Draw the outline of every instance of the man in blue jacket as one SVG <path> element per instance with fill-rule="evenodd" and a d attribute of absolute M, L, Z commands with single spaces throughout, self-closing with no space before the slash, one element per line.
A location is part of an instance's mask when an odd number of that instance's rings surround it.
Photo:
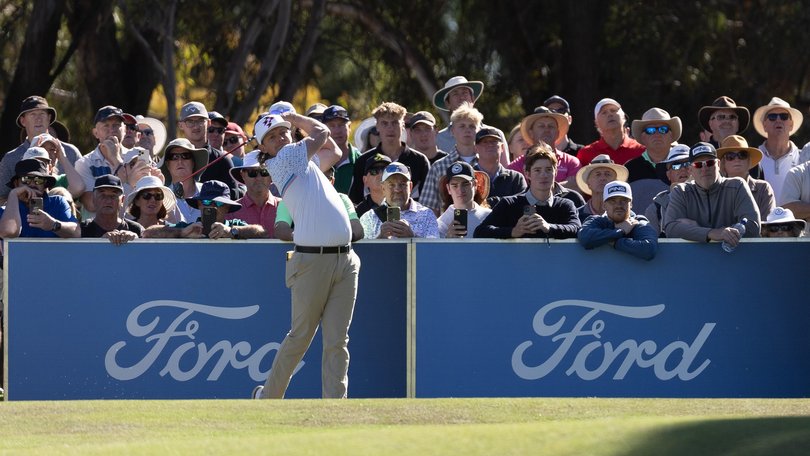
<path fill-rule="evenodd" d="M 632 192 L 629 184 L 622 181 L 613 181 L 605 185 L 603 194 L 605 213 L 601 215 L 593 215 L 586 220 L 578 234 L 579 242 L 587 249 L 592 249 L 609 243 L 616 249 L 646 260 L 651 260 L 656 255 L 658 247 L 658 233 L 649 224 L 645 217 L 632 213 Z"/>

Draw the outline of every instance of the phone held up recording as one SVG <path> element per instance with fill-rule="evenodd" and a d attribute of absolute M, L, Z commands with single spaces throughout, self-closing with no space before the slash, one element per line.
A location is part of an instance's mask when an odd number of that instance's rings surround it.
<path fill-rule="evenodd" d="M 206 237 L 208 237 L 211 231 L 212 225 L 216 222 L 217 216 L 217 209 L 214 207 L 202 207 L 202 227 L 203 225 L 202 234 Z"/>

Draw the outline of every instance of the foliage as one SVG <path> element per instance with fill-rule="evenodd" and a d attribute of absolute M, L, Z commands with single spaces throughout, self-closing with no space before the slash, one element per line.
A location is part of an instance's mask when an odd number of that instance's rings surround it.
<path fill-rule="evenodd" d="M 697 109 L 723 93 L 754 110 L 776 94 L 805 111 L 810 105 L 810 81 L 804 31 L 810 12 L 800 0 L 779 2 L 716 0 L 677 2 L 630 0 L 567 0 L 521 1 L 445 0 L 398 2 L 382 0 L 196 0 L 121 0 L 111 3 L 88 0 L 0 0 L 0 50 L 4 57 L 0 70 L 0 91 L 4 92 L 0 137 L 4 151 L 18 144 L 18 132 L 14 125 L 21 98 L 36 91 L 33 80 L 12 92 L 12 81 L 34 63 L 50 68 L 53 78 L 47 96 L 74 133 L 74 140 L 85 152 L 94 146 L 89 134 L 91 116 L 102 103 L 119 103 L 124 110 L 156 116 L 169 122 L 185 100 L 197 99 L 244 124 L 280 96 L 291 98 L 300 111 L 316 101 L 345 104 L 359 121 L 382 101 L 394 100 L 412 110 L 433 109 L 431 96 L 449 77 L 459 74 L 484 81 L 487 87 L 478 103 L 488 123 L 507 130 L 551 94 L 560 94 L 571 101 L 575 120 L 570 135 L 581 143 L 595 139 L 591 108 L 597 100 L 608 95 L 620 100 L 632 119 L 656 105 L 683 119 L 685 143 L 698 139 Z M 37 60 L 38 55 L 20 56 L 28 26 L 39 18 L 44 5 L 65 5 L 56 39 L 53 63 Z"/>

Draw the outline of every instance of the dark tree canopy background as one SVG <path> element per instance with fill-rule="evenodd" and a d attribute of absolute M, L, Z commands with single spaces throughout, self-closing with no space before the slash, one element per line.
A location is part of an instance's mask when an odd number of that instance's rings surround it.
<path fill-rule="evenodd" d="M 0 0 L 0 47 L 4 56 L 0 73 L 0 153 L 18 146 L 20 133 L 15 123 L 22 99 L 33 94 L 45 95 L 72 132 L 74 142 L 85 153 L 93 148 L 92 117 L 100 106 L 112 103 L 131 113 L 159 117 L 174 135 L 177 108 L 188 100 L 198 100 L 251 130 L 255 115 L 277 99 L 292 100 L 300 111 L 316 101 L 346 105 L 359 122 L 381 101 L 396 101 L 411 110 L 433 109 L 430 96 L 451 76 L 460 75 L 484 81 L 487 87 L 477 105 L 489 124 L 508 130 L 549 95 L 559 94 L 571 101 L 574 119 L 570 136 L 584 144 L 596 138 L 591 112 L 596 100 L 608 96 L 618 99 L 632 119 L 651 107 L 660 107 L 684 120 L 683 143 L 694 143 L 698 139 L 697 110 L 722 94 L 753 110 L 778 95 L 806 113 L 810 103 L 806 30 L 810 12 L 801 1 L 712 0 L 679 2 L 629 0 L 607 1 L 442 0 L 398 2 L 383 0 L 197 0 Z M 810 137 L 806 125 L 793 140 L 800 146 Z M 754 145 L 762 141 L 751 128 L 744 134 Z"/>

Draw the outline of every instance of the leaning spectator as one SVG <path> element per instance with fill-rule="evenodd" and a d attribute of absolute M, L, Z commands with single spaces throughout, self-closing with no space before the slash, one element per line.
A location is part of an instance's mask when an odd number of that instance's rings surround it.
<path fill-rule="evenodd" d="M 60 237 L 64 238 L 79 237 L 80 233 L 77 220 L 73 214 L 67 201 L 62 196 L 50 196 L 47 191 L 55 185 L 56 179 L 48 173 L 47 165 L 37 159 L 25 159 L 17 162 L 15 166 L 15 175 L 7 184 L 11 190 L 5 207 L 0 218 L 0 238 L 5 239 L 20 237 Z M 42 209 L 31 207 L 32 198 L 42 198 Z"/>
<path fill-rule="evenodd" d="M 145 149 L 149 152 L 152 158 L 155 162 L 159 162 L 161 157 L 159 155 L 163 150 L 167 137 L 167 133 L 165 125 L 158 119 L 150 117 L 145 117 L 141 115 L 136 115 L 135 117 L 140 134 L 140 138 L 136 145 Z"/>
<path fill-rule="evenodd" d="M 237 219 L 242 220 L 248 224 L 263 226 L 269 238 L 274 238 L 274 224 L 281 199 L 271 194 L 270 189 L 272 182 L 269 172 L 265 166 L 259 162 L 259 150 L 247 154 L 242 166 L 234 167 L 231 171 L 234 179 L 246 186 L 246 194 L 236 202 L 241 203 L 241 208 L 227 215 L 225 219 Z"/>
<path fill-rule="evenodd" d="M 437 219 L 432 211 L 415 201 L 411 197 L 412 183 L 410 170 L 403 163 L 393 162 L 385 168 L 382 178 L 382 182 L 385 198 L 383 203 L 376 209 L 366 212 L 360 219 L 365 238 L 369 239 L 380 238 L 439 238 Z M 399 207 L 401 219 L 397 220 L 388 220 L 389 207 Z"/>
<path fill-rule="evenodd" d="M 742 234 L 732 226 L 746 218 L 747 222 L 745 237 L 760 237 L 760 216 L 758 208 L 745 181 L 739 178 L 725 178 L 720 176 L 716 150 L 711 144 L 699 142 L 690 149 L 691 175 L 694 181 L 676 185 L 670 193 L 670 201 L 664 216 L 664 229 L 668 238 L 680 238 L 700 242 L 723 241 L 736 248 Z"/>
<path fill-rule="evenodd" d="M 488 238 L 519 238 L 523 237 L 544 238 L 574 238 L 581 225 L 574 204 L 568 199 L 553 195 L 557 161 L 557 153 L 544 143 L 539 143 L 532 146 L 526 154 L 525 173 L 529 181 L 529 190 L 523 194 L 504 198 L 495 206 L 490 214 L 478 227 L 474 233 L 475 237 Z"/>
<path fill-rule="evenodd" d="M 627 135 L 627 131 L 625 127 L 626 115 L 617 101 L 610 98 L 604 98 L 597 103 L 594 110 L 595 126 L 601 137 L 596 141 L 583 147 L 579 152 L 577 156 L 582 166 L 589 164 L 594 157 L 603 154 L 608 154 L 617 164 L 624 164 L 631 159 L 641 155 L 646 148 Z"/>
<path fill-rule="evenodd" d="M 691 165 L 689 155 L 689 146 L 682 144 L 676 144 L 670 150 L 668 157 L 662 164 L 666 169 L 666 174 L 667 178 L 670 182 L 670 187 L 659 193 L 653 198 L 653 202 L 647 207 L 644 213 L 650 224 L 658 233 L 660 237 L 666 237 L 663 227 L 662 220 L 669 203 L 671 189 L 678 184 L 686 182 L 690 177 L 690 171 Z"/>
<path fill-rule="evenodd" d="M 176 204 L 176 199 L 171 190 L 164 186 L 162 182 L 157 176 L 143 176 L 137 183 L 133 191 L 126 198 L 124 205 L 127 211 L 135 221 L 145 228 L 148 228 L 154 225 L 164 225 L 168 214 L 172 212 Z"/>
<path fill-rule="evenodd" d="M 584 222 L 578 234 L 578 239 L 585 249 L 591 249 L 608 244 L 617 250 L 624 252 L 645 260 L 650 260 L 655 257 L 658 247 L 658 236 L 656 230 L 650 227 L 645 216 L 635 215 L 632 211 L 632 203 L 633 197 L 630 185 L 623 181 L 612 181 L 604 186 L 604 214 L 591 216 Z"/>
<path fill-rule="evenodd" d="M 578 172 L 576 176 L 576 182 L 578 187 L 585 193 L 591 196 L 587 203 L 578 208 L 578 214 L 580 221 L 584 222 L 590 215 L 602 215 L 604 211 L 603 200 L 603 191 L 606 184 L 612 181 L 620 181 L 627 182 L 628 174 L 627 168 L 622 165 L 615 164 L 608 155 L 604 154 L 594 158 L 589 165 L 582 167 Z"/>
<path fill-rule="evenodd" d="M 482 222 L 491 211 L 486 201 L 489 185 L 489 179 L 486 173 L 479 171 L 474 171 L 471 165 L 463 161 L 458 161 L 450 166 L 440 183 L 452 200 L 452 204 L 450 204 L 438 219 L 439 235 L 444 238 L 473 238 L 473 234 L 478 225 Z M 467 224 L 460 223 L 456 216 L 456 212 L 462 210 Z"/>
<path fill-rule="evenodd" d="M 716 150 L 721 166 L 721 174 L 725 177 L 739 177 L 746 182 L 757 204 L 761 217 L 771 213 L 776 205 L 772 187 L 768 182 L 751 177 L 750 172 L 762 159 L 762 154 L 760 150 L 749 146 L 747 142 L 743 137 L 736 135 L 729 135 L 721 143 L 722 147 Z"/>
<path fill-rule="evenodd" d="M 95 217 L 81 222 L 81 238 L 97 238 L 104 237 L 109 239 L 112 244 L 119 245 L 124 244 L 143 235 L 144 228 L 136 222 L 120 217 L 121 210 L 124 199 L 124 190 L 122 182 L 118 177 L 111 175 L 106 175 L 96 178 L 93 189 L 93 198 L 96 211 Z"/>
<path fill-rule="evenodd" d="M 762 237 L 801 237 L 806 229 L 806 224 L 805 220 L 795 218 L 791 210 L 777 207 L 768 215 L 766 220 L 762 222 L 761 233 Z"/>

